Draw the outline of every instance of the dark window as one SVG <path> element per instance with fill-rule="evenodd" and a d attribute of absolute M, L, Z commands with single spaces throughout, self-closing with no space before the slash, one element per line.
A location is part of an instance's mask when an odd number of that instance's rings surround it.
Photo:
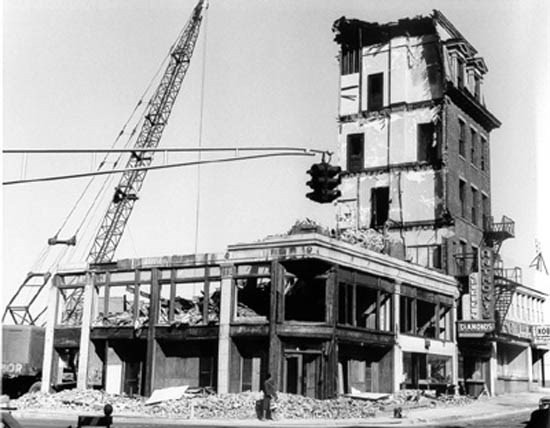
<path fill-rule="evenodd" d="M 478 265 L 479 250 L 477 246 L 472 245 L 472 272 L 478 272 L 478 268 L 479 264 Z"/>
<path fill-rule="evenodd" d="M 435 138 L 435 128 L 433 122 L 417 124 L 417 131 L 418 161 L 420 162 L 425 161 L 430 163 L 434 163 L 437 158 L 437 142 Z"/>
<path fill-rule="evenodd" d="M 413 323 L 414 323 L 416 308 L 416 302 L 413 298 L 405 296 L 400 296 L 400 315 L 399 319 L 400 331 L 402 333 L 412 333 L 414 327 Z"/>
<path fill-rule="evenodd" d="M 478 142 L 478 137 L 477 132 L 473 129 L 471 129 L 471 154 L 470 159 L 472 164 L 476 166 L 477 161 L 476 154 L 476 149 Z"/>
<path fill-rule="evenodd" d="M 364 167 L 364 134 L 351 134 L 347 136 L 347 168 L 348 172 L 357 172 L 361 171 Z"/>
<path fill-rule="evenodd" d="M 459 184 L 459 193 L 461 212 L 461 216 L 465 218 L 467 214 L 466 192 L 466 182 L 460 179 Z"/>
<path fill-rule="evenodd" d="M 343 49 L 341 59 L 341 74 L 344 75 L 358 73 L 360 69 L 360 49 Z"/>
<path fill-rule="evenodd" d="M 482 203 L 483 221 L 483 225 L 484 229 L 487 229 L 487 223 L 489 219 L 490 213 L 489 197 L 486 195 L 482 194 Z"/>
<path fill-rule="evenodd" d="M 457 58 L 457 85 L 460 89 L 464 87 L 464 62 L 462 58 L 458 57 Z"/>
<path fill-rule="evenodd" d="M 466 127 L 465 123 L 461 120 L 459 118 L 459 154 L 463 157 L 467 156 L 466 155 L 466 147 L 465 149 L 466 141 L 465 142 L 466 135 Z"/>
<path fill-rule="evenodd" d="M 471 220 L 475 225 L 479 224 L 478 220 L 479 208 L 478 191 L 473 186 L 471 189 L 472 196 L 471 215 Z"/>
<path fill-rule="evenodd" d="M 487 161 L 486 163 L 487 155 L 487 150 L 488 148 L 487 143 L 487 139 L 481 136 L 480 160 L 481 171 L 486 171 L 487 167 Z"/>
<path fill-rule="evenodd" d="M 368 75 L 368 110 L 377 110 L 382 108 L 383 104 L 383 73 L 379 73 L 375 74 Z"/>
<path fill-rule="evenodd" d="M 253 358 L 242 358 L 242 374 L 241 391 L 252 391 L 252 378 L 253 362 Z"/>
<path fill-rule="evenodd" d="M 475 75 L 474 78 L 474 84 L 475 98 L 479 101 L 481 101 L 481 80 L 479 76 Z"/>
<path fill-rule="evenodd" d="M 371 222 L 370 227 L 373 228 L 381 226 L 386 222 L 388 218 L 389 206 L 389 187 L 380 187 L 371 189 Z"/>

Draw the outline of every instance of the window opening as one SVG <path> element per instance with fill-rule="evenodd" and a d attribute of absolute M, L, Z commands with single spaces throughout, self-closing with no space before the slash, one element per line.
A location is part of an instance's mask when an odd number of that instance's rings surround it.
<path fill-rule="evenodd" d="M 368 75 L 368 100 L 367 98 L 368 106 L 368 110 L 377 110 L 383 108 L 383 73 L 379 73 L 375 74 Z"/>
<path fill-rule="evenodd" d="M 347 137 L 347 170 L 352 173 L 361 171 L 364 167 L 364 134 L 349 134 Z"/>
<path fill-rule="evenodd" d="M 389 187 L 380 187 L 371 189 L 371 222 L 370 227 L 373 228 L 383 226 L 388 219 L 389 207 Z"/>

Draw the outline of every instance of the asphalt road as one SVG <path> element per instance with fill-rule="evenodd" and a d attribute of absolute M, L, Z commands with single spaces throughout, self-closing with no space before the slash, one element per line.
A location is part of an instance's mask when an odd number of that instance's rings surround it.
<path fill-rule="evenodd" d="M 477 420 L 449 422 L 444 424 L 423 426 L 426 428 L 519 428 L 525 428 L 531 414 L 528 412 L 510 416 L 506 416 L 496 419 Z M 57 419 L 39 420 L 35 419 L 19 420 L 19 422 L 23 428 L 67 428 L 70 426 L 76 428 L 76 417 L 74 421 L 66 419 L 61 420 Z M 112 428 L 145 428 L 153 426 L 156 428 L 173 428 L 178 426 L 174 424 L 167 425 L 157 422 L 153 424 L 146 422 L 141 423 L 140 421 L 120 423 L 115 421 Z M 187 428 L 205 428 L 205 425 L 193 425 L 186 423 L 179 426 Z M 211 425 L 212 428 L 222 428 L 223 425 L 215 426 Z M 395 427 L 403 426 L 404 427 L 408 425 L 404 423 Z M 321 427 L 322 425 L 315 424 L 316 427 Z M 374 424 L 368 426 L 374 428 Z"/>

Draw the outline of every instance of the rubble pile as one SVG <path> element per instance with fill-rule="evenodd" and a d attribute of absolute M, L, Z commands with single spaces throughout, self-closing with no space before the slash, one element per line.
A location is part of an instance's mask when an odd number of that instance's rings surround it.
<path fill-rule="evenodd" d="M 257 417 L 257 410 L 261 402 L 262 394 L 258 392 L 246 392 L 235 394 L 189 394 L 176 400 L 168 400 L 152 405 L 146 405 L 144 397 L 134 398 L 123 395 L 114 395 L 95 390 L 66 390 L 55 394 L 29 393 L 12 402 L 18 409 L 35 409 L 66 410 L 101 413 L 104 405 L 110 403 L 114 409 L 114 415 L 127 414 L 147 415 L 161 417 L 175 417 L 185 419 L 253 419 Z M 469 397 L 444 395 L 439 397 L 430 397 L 422 391 L 407 390 L 399 392 L 387 399 L 377 401 L 361 400 L 343 396 L 335 399 L 321 400 L 297 395 L 281 393 L 275 403 L 277 407 L 276 414 L 279 419 L 349 419 L 373 417 L 378 411 L 391 411 L 395 406 L 407 409 L 435 406 L 465 405 L 474 401 Z"/>

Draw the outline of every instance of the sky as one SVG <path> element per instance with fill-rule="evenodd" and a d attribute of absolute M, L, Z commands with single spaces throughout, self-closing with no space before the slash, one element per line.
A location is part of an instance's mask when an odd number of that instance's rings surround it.
<path fill-rule="evenodd" d="M 548 197 L 544 188 L 550 177 L 545 160 L 550 159 L 548 146 L 549 88 L 549 8 L 544 0 L 458 1 L 438 0 L 278 0 L 212 0 L 192 62 L 162 140 L 160 147 L 233 146 L 292 146 L 337 151 L 338 46 L 333 42 L 332 23 L 341 16 L 381 22 L 428 13 L 435 8 L 440 9 L 483 56 L 489 69 L 484 86 L 486 105 L 504 125 L 491 133 L 493 215 L 498 219 L 503 213 L 516 221 L 516 239 L 504 243 L 502 251 L 506 267 L 521 266 L 528 286 L 539 282 L 528 265 L 535 255 L 535 238 L 540 241 L 550 267 L 550 229 L 548 225 Z M 110 148 L 191 13 L 194 0 L 4 0 L 2 24 L 2 139 L 4 148 Z M 202 166 L 199 175 L 196 167 L 149 172 L 115 258 L 141 257 L 223 251 L 228 244 L 258 240 L 268 235 L 286 232 L 297 219 L 310 218 L 332 227 L 336 212 L 332 205 L 319 205 L 305 198 L 308 167 L 319 158 L 291 157 Z M 40 268 L 38 256 L 72 209 L 89 180 L 80 179 L 2 187 L 2 307 L 31 268 Z M 33 156 L 3 155 L 3 180 L 92 170 L 100 159 L 79 155 Z M 79 220 L 87 211 L 80 203 L 59 236 L 66 239 L 79 229 L 78 242 L 86 242 Z M 85 253 L 70 249 L 62 260 L 65 265 L 85 261 Z M 170 155 L 170 162 L 198 159 L 195 155 Z M 98 209 L 88 218 L 101 218 L 102 205 Z"/>

